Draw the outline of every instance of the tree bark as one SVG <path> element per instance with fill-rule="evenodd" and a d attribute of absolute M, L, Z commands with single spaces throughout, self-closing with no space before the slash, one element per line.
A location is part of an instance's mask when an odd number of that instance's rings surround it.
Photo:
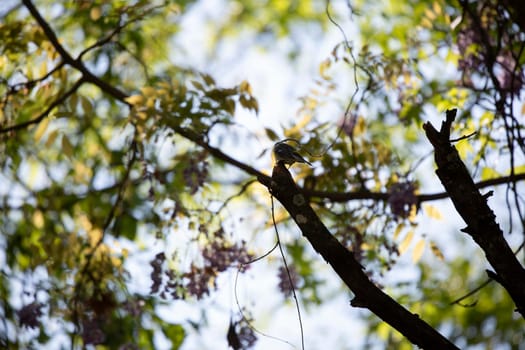
<path fill-rule="evenodd" d="M 279 200 L 289 213 L 313 247 L 332 267 L 342 280 L 356 296 L 351 302 L 351 306 L 367 308 L 402 334 L 415 345 L 425 349 L 458 349 L 451 342 L 415 314 L 410 312 L 381 290 L 372 282 L 364 272 L 363 267 L 355 258 L 352 252 L 345 248 L 329 231 L 311 207 L 304 196 L 294 182 L 289 172 L 280 161 L 274 168 L 270 183 L 263 178 L 258 180 L 268 187 L 272 195 Z"/>
<path fill-rule="evenodd" d="M 456 115 L 456 109 L 446 111 L 446 119 L 442 124 L 439 132 L 428 122 L 423 125 L 427 137 L 435 149 L 435 161 L 438 167 L 436 173 L 449 195 L 456 209 L 468 226 L 461 230 L 470 235 L 484 252 L 489 262 L 496 272 L 487 271 L 490 277 L 498 282 L 507 290 L 517 307 L 517 311 L 521 313 L 522 317 L 525 316 L 525 270 L 516 258 L 504 237 L 501 229 L 496 221 L 495 215 L 488 205 L 487 200 L 491 192 L 483 196 L 476 187 L 464 163 L 462 162 L 456 149 L 450 142 L 450 129 Z"/>

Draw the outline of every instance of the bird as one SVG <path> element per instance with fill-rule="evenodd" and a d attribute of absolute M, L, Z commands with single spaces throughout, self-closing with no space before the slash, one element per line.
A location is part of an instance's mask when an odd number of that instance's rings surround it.
<path fill-rule="evenodd" d="M 273 148 L 273 154 L 275 159 L 277 163 L 282 162 L 282 163 L 291 165 L 296 162 L 299 163 L 305 163 L 312 167 L 312 164 L 304 159 L 296 150 L 294 147 L 288 144 L 283 141 L 280 141 L 275 144 Z"/>

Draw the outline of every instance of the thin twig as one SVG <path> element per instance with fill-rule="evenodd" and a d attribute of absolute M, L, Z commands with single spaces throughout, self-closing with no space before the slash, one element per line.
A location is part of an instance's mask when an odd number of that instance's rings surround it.
<path fill-rule="evenodd" d="M 85 81 L 92 83 L 122 102 L 129 105 L 125 100 L 127 94 L 110 84 L 99 78 L 89 71 L 82 62 L 81 59 L 74 59 L 71 55 L 60 43 L 56 35 L 48 23 L 30 0 L 22 0 L 22 2 L 41 27 L 48 39 L 55 48 L 65 62 L 69 65 L 75 68 L 81 72 Z"/>
<path fill-rule="evenodd" d="M 323 151 L 320 156 L 322 156 L 328 152 L 338 140 L 341 134 L 344 129 L 347 119 L 350 114 L 350 109 L 353 104 L 354 100 L 357 95 L 359 91 L 359 85 L 357 75 L 357 63 L 348 39 L 345 32 L 339 23 L 337 23 L 330 13 L 330 0 L 326 0 L 325 12 L 329 20 L 340 32 L 343 37 L 344 41 L 343 42 L 351 57 L 354 65 L 353 70 L 353 77 L 355 88 L 355 90 L 351 96 L 346 106 L 343 117 L 343 120 L 334 139 Z M 351 11 L 353 9 L 350 7 Z"/>
<path fill-rule="evenodd" d="M 39 115 L 33 119 L 17 124 L 0 129 L 0 134 L 7 133 L 13 131 L 24 129 L 31 125 L 39 123 L 45 118 L 49 115 L 52 110 L 66 101 L 71 95 L 75 93 L 84 82 L 84 78 L 80 78 L 80 79 L 76 81 L 74 85 L 67 91 L 62 95 L 57 98 Z"/>
<path fill-rule="evenodd" d="M 473 136 L 478 132 L 475 131 L 467 135 L 464 135 L 460 137 L 455 139 L 451 139 L 449 140 L 451 143 L 460 141 L 466 139 L 467 139 Z"/>
<path fill-rule="evenodd" d="M 290 284 L 294 300 L 296 307 L 300 328 L 301 340 L 301 349 L 303 350 L 305 349 L 304 336 L 304 332 L 301 315 L 299 303 L 292 278 L 290 272 L 284 252 L 275 221 L 274 206 L 274 199 L 271 195 L 271 202 L 272 218 L 277 239 L 278 246 L 283 260 L 284 265 Z"/>
<path fill-rule="evenodd" d="M 466 294 L 458 298 L 451 302 L 450 301 L 450 305 L 458 304 L 461 305 L 460 302 L 469 297 L 473 295 L 482 289 L 493 281 L 493 279 L 488 279 L 482 283 L 477 287 L 472 290 Z"/>

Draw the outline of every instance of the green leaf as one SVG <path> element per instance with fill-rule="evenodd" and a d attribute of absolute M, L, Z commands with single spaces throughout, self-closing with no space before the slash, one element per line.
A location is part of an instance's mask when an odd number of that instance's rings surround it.
<path fill-rule="evenodd" d="M 205 89 L 203 85 L 203 84 L 198 81 L 194 80 L 193 79 L 190 83 L 198 90 L 203 91 L 205 91 Z"/>
<path fill-rule="evenodd" d="M 280 140 L 280 138 L 275 131 L 269 128 L 266 128 L 264 129 L 267 136 L 270 140 L 276 142 Z"/>
<path fill-rule="evenodd" d="M 65 155 L 69 158 L 71 159 L 73 156 L 74 150 L 73 146 L 66 135 L 62 135 L 62 150 Z"/>
<path fill-rule="evenodd" d="M 90 100 L 84 96 L 80 96 L 80 102 L 85 115 L 87 116 L 91 116 L 93 113 L 93 106 Z"/>
<path fill-rule="evenodd" d="M 201 73 L 201 76 L 206 84 L 209 86 L 214 86 L 216 84 L 215 81 L 211 75 L 203 73 Z"/>
<path fill-rule="evenodd" d="M 186 336 L 185 330 L 184 329 L 181 325 L 177 324 L 166 324 L 162 326 L 162 330 L 165 335 L 172 343 L 171 345 L 171 349 L 179 349 L 183 342 Z"/>
<path fill-rule="evenodd" d="M 117 235 L 121 237 L 125 237 L 131 240 L 135 240 L 137 229 L 137 220 L 130 215 L 122 214 L 117 217 L 115 221 L 114 227 L 114 231 Z"/>

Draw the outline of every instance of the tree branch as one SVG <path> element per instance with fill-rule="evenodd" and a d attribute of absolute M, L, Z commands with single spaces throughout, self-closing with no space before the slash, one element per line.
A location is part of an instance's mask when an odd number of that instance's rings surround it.
<path fill-rule="evenodd" d="M 426 349 L 457 349 L 454 345 L 416 315 L 411 313 L 374 285 L 365 274 L 362 267 L 352 254 L 333 237 L 307 202 L 305 195 L 294 183 L 287 169 L 280 163 L 275 167 L 271 178 L 255 169 L 227 155 L 217 148 L 210 146 L 198 133 L 176 126 L 172 126 L 175 132 L 201 146 L 214 156 L 258 178 L 285 207 L 313 246 L 334 269 L 355 295 L 351 305 L 358 307 L 365 307 L 369 309 L 400 332 L 415 344 Z M 75 85 L 76 90 L 84 81 L 93 84 L 122 103 L 129 105 L 125 100 L 128 94 L 92 74 L 81 61 L 81 57 L 74 59 L 60 43 L 54 32 L 35 7 L 30 0 L 21 0 L 41 27 L 49 40 L 65 62 L 82 73 L 82 77 Z M 523 315 L 523 295 L 525 291 L 525 277 L 522 269 L 513 256 L 515 263 L 510 261 L 505 250 L 505 257 L 502 262 L 491 255 L 489 259 L 502 281 L 511 287 L 506 287 L 516 302 Z M 448 136 L 450 124 L 441 133 L 428 131 L 434 128 L 429 124 L 424 125 L 431 141 L 437 141 L 436 150 L 436 159 L 447 160 L 447 155 L 438 157 L 438 146 L 450 151 L 455 149 L 450 145 Z M 493 229 L 485 226 L 480 220 L 488 218 L 493 220 L 493 214 L 487 206 L 489 213 L 484 213 L 481 219 L 473 223 L 468 223 L 468 232 L 474 236 L 473 232 L 482 228 Z M 50 111 L 51 106 L 38 117 L 24 124 L 12 126 L 10 130 L 20 129 L 30 124 L 39 123 Z M 489 234 L 475 232 L 481 244 L 493 244 Z M 72 89 L 52 104 L 56 106 L 73 93 Z M 506 244 L 499 229 L 496 239 L 497 244 Z M 445 188 L 455 202 L 455 195 L 446 187 L 450 185 L 447 181 Z M 370 193 L 363 193 L 355 194 L 369 199 Z M 447 171 L 438 169 L 438 176 L 442 175 Z M 513 284 L 509 280 L 513 275 L 517 284 Z M 377 197 L 382 197 L 388 194 L 379 193 Z M 472 181 L 471 190 L 476 188 Z M 521 286 L 521 291 L 514 289 Z M 486 199 L 480 195 L 483 202 Z M 455 207 L 462 206 L 461 202 Z"/>
<path fill-rule="evenodd" d="M 29 11 L 42 28 L 47 37 L 65 62 L 78 70 L 83 74 L 83 78 L 78 82 L 89 82 L 97 86 L 102 90 L 125 104 L 130 105 L 125 100 L 128 96 L 128 94 L 95 76 L 84 66 L 80 59 L 74 59 L 64 47 L 59 42 L 57 37 L 47 22 L 46 22 L 30 0 L 22 0 L 23 4 L 27 7 Z M 268 182 L 270 178 L 256 169 L 229 156 L 221 151 L 221 150 L 210 145 L 198 134 L 190 130 L 176 125 L 172 125 L 173 130 L 185 138 L 201 146 L 214 156 L 254 176 L 263 181 Z M 20 129 L 28 125 L 28 123 L 24 123 L 0 130 L 0 133 L 16 129 Z M 36 123 L 42 120 L 44 116 L 31 120 L 31 124 Z"/>
<path fill-rule="evenodd" d="M 496 217 L 487 204 L 487 196 L 482 195 L 476 187 L 465 165 L 461 160 L 457 151 L 449 141 L 450 129 L 456 114 L 456 109 L 447 111 L 445 120 L 442 124 L 439 132 L 428 122 L 423 125 L 427 137 L 434 147 L 435 151 L 435 161 L 438 167 L 436 173 L 450 197 L 456 209 L 468 226 L 461 230 L 470 235 L 483 250 L 489 262 L 495 270 L 494 279 L 503 285 L 510 295 L 522 316 L 525 316 L 525 269 L 518 261 L 504 238 L 502 230 L 496 222 Z"/>
<path fill-rule="evenodd" d="M 119 100 L 129 105 L 124 99 L 127 95 L 122 91 L 97 77 L 86 68 L 80 59 L 74 59 L 64 47 L 60 43 L 53 30 L 39 12 L 30 0 L 22 0 L 22 2 L 41 27 L 48 39 L 63 59 L 65 63 L 73 67 L 81 72 L 85 81 L 92 83 L 97 86 L 102 90 Z"/>
<path fill-rule="evenodd" d="M 17 124 L 0 129 L 0 134 L 7 133 L 9 132 L 27 128 L 29 125 L 40 123 L 43 119 L 47 117 L 52 110 L 56 107 L 65 102 L 67 98 L 77 91 L 78 89 L 84 82 L 83 78 L 81 78 L 66 92 L 62 95 L 55 99 L 42 113 L 36 117 L 28 121 Z"/>
<path fill-rule="evenodd" d="M 246 164 L 231 157 L 223 152 L 219 149 L 208 144 L 208 142 L 202 138 L 202 136 L 198 134 L 191 130 L 183 128 L 177 125 L 169 125 L 176 133 L 193 142 L 197 144 L 208 151 L 212 155 L 217 158 L 222 160 L 229 164 L 234 166 L 244 171 L 249 174 L 257 177 L 260 182 L 264 184 L 269 183 L 270 179 L 268 175 L 262 173 L 256 169 Z"/>
<path fill-rule="evenodd" d="M 307 197 L 313 197 L 327 199 L 333 202 L 346 202 L 352 200 L 380 200 L 384 201 L 388 200 L 390 194 L 386 192 L 357 191 L 355 192 L 334 192 L 310 190 L 303 189 L 301 190 Z M 525 173 L 513 174 L 515 175 L 504 176 L 492 179 L 485 180 L 475 183 L 475 187 L 478 189 L 497 185 L 506 184 L 512 182 L 525 180 Z M 426 194 L 420 194 L 416 196 L 419 203 L 436 200 L 448 198 L 449 194 L 445 190 L 445 192 Z"/>
<path fill-rule="evenodd" d="M 66 63 L 81 71 L 84 76 L 85 81 L 88 81 L 97 86 L 103 91 L 114 97 L 121 102 L 129 105 L 125 100 L 128 95 L 124 92 L 93 75 L 86 68 L 79 59 L 75 60 L 60 44 L 55 34 L 48 24 L 42 17 L 30 0 L 23 0 L 24 4 L 43 29 L 48 38 Z M 209 151 L 212 155 L 248 173 L 257 177 L 266 186 L 269 182 L 269 177 L 254 168 L 232 158 L 218 149 L 211 146 L 196 134 L 186 129 L 174 126 L 171 126 L 175 131 L 185 138 L 198 144 Z M 326 198 L 334 202 L 344 202 L 352 200 L 388 200 L 389 193 L 363 191 L 342 193 L 310 190 L 301 190 L 308 197 Z M 510 181 L 525 180 L 525 173 L 483 181 L 476 184 L 476 188 L 481 188 L 506 183 Z M 422 202 L 447 198 L 449 196 L 447 192 L 432 194 L 422 194 L 417 196 L 419 202 Z M 23 128 L 28 124 L 20 124 L 22 125 L 1 129 L 0 133 Z M 42 119 L 30 122 L 33 123 L 38 122 Z M 106 40 L 112 37 L 113 32 Z M 88 50 L 86 48 L 81 55 Z"/>
<path fill-rule="evenodd" d="M 118 34 L 126 27 L 131 24 L 140 20 L 155 10 L 166 5 L 157 5 L 151 7 L 147 9 L 142 13 L 138 16 L 130 19 L 123 23 L 119 23 L 116 28 L 113 29 L 106 37 L 99 40 L 90 46 L 84 49 L 78 56 L 77 60 L 80 60 L 85 54 L 94 49 L 98 47 L 101 47 L 108 43 L 112 40 L 114 36 Z M 122 19 L 122 13 L 121 16 Z"/>
<path fill-rule="evenodd" d="M 266 183 L 272 195 L 278 199 L 290 214 L 304 235 L 309 241 L 317 252 L 329 263 L 342 280 L 355 295 L 350 304 L 355 307 L 364 307 L 368 309 L 401 333 L 414 344 L 425 349 L 457 349 L 457 347 L 424 321 L 417 315 L 410 312 L 381 290 L 368 278 L 359 262 L 355 258 L 352 252 L 345 248 L 328 230 L 308 203 L 306 198 L 294 182 L 290 174 L 284 165 L 280 161 L 274 168 L 270 183 Z"/>

